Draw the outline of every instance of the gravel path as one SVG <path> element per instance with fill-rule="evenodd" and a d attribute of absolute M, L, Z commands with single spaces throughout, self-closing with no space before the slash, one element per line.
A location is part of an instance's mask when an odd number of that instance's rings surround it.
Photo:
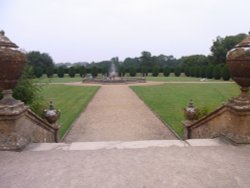
<path fill-rule="evenodd" d="M 99 141 L 115 141 L 152 140 L 158 140 L 177 139 L 174 135 L 152 112 L 136 95 L 127 85 L 103 85 L 99 90 L 84 112 L 80 116 L 73 125 L 73 127 L 65 139 L 66 142 Z"/>

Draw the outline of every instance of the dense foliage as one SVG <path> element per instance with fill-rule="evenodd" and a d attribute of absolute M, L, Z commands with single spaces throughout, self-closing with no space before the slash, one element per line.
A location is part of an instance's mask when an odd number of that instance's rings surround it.
<path fill-rule="evenodd" d="M 52 59 L 50 55 L 46 53 L 42 53 L 38 51 L 30 51 L 32 52 L 28 52 L 26 55 L 28 62 L 29 66 L 33 67 L 33 71 L 34 75 L 38 78 L 42 76 L 43 74 L 47 74 L 48 77 L 50 77 L 53 75 L 54 65 L 53 59 Z"/>
<path fill-rule="evenodd" d="M 43 109 L 45 109 L 45 103 L 43 98 L 40 94 L 40 92 L 41 86 L 35 83 L 34 79 L 31 79 L 32 75 L 32 67 L 26 67 L 24 70 L 22 75 L 13 91 L 13 97 L 18 100 L 20 100 L 22 101 L 27 105 L 35 112 L 40 115 L 42 115 Z M 1 96 L 0 96 L 1 99 L 3 97 Z"/>
<path fill-rule="evenodd" d="M 114 57 L 109 60 L 98 62 L 93 62 L 89 63 L 85 62 L 78 62 L 73 64 L 69 63 L 61 63 L 54 65 L 52 58 L 47 54 L 34 51 L 27 54 L 27 59 L 29 60 L 29 64 L 33 67 L 33 72 L 36 77 L 40 77 L 46 73 L 48 77 L 52 77 L 53 73 L 58 75 L 58 77 L 64 77 L 64 74 L 69 74 L 70 77 L 74 77 L 77 73 L 82 77 L 86 77 L 86 74 L 91 74 L 94 78 L 99 74 L 109 76 L 109 71 L 111 64 L 115 64 L 118 72 L 121 77 L 127 75 L 134 76 L 139 75 L 144 77 L 150 75 L 157 77 L 160 73 L 167 77 L 172 71 L 176 76 L 180 76 L 182 72 L 187 76 L 212 79 L 211 78 L 228 80 L 230 78 L 230 74 L 228 70 L 224 65 L 226 60 L 226 53 L 244 38 L 247 34 L 237 34 L 239 35 L 222 37 L 218 36 L 213 42 L 211 48 L 211 54 L 207 56 L 200 54 L 196 54 L 188 56 L 184 56 L 178 59 L 171 55 L 153 55 L 148 51 L 142 51 L 139 57 L 130 58 L 132 57 L 125 58 L 124 61 L 120 61 L 118 57 Z"/>

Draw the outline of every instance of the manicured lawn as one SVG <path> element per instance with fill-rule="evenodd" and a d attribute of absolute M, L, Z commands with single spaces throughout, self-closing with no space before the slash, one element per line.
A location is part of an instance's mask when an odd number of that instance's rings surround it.
<path fill-rule="evenodd" d="M 34 79 L 39 83 L 60 83 L 75 82 L 80 82 L 82 81 L 82 77 L 81 79 L 80 75 L 76 74 L 76 76 L 72 78 L 70 77 L 69 77 L 66 73 L 63 78 L 56 77 L 58 76 L 56 75 L 53 76 L 55 77 L 49 78 L 48 79 L 46 75 L 44 75 L 40 78 Z"/>
<path fill-rule="evenodd" d="M 159 74 L 159 76 L 157 77 L 150 76 L 150 75 L 147 77 L 146 78 L 147 81 L 156 81 L 173 82 L 201 82 L 201 79 L 203 78 L 187 77 L 182 73 L 181 76 L 177 77 L 172 73 L 167 77 L 166 78 L 163 74 Z M 219 81 L 220 82 L 224 80 L 205 79 L 203 82 L 205 81 L 206 82 L 217 82 Z"/>
<path fill-rule="evenodd" d="M 185 83 L 180 83 L 178 84 L 166 84 L 158 86 L 131 86 L 132 89 L 154 112 L 160 116 L 163 121 L 164 121 L 174 129 L 178 135 L 183 136 L 183 128 L 181 123 L 184 119 L 183 110 L 191 98 L 194 102 L 195 106 L 199 108 L 207 108 L 209 112 L 213 111 L 217 108 L 224 102 L 225 102 L 232 97 L 239 95 L 240 91 L 237 85 L 233 83 L 199 83 L 195 84 Z"/>
<path fill-rule="evenodd" d="M 199 82 L 200 80 L 200 78 L 188 77 L 183 77 L 185 76 L 179 77 L 172 76 L 166 77 L 162 76 L 154 77 L 149 76 L 145 78 L 147 79 L 145 80 L 150 81 L 161 81 L 172 82 L 170 81 L 177 82 Z M 209 80 L 205 80 L 207 81 L 211 81 L 210 78 Z"/>
<path fill-rule="evenodd" d="M 61 137 L 65 134 L 72 124 L 83 110 L 84 110 L 88 103 L 92 98 L 95 94 L 99 88 L 100 87 L 86 86 L 75 86 L 55 85 L 46 85 L 42 87 L 42 94 L 47 101 L 52 100 L 54 103 L 55 107 L 61 111 L 61 116 L 59 120 L 59 124 L 61 125 L 60 131 L 60 135 Z"/>

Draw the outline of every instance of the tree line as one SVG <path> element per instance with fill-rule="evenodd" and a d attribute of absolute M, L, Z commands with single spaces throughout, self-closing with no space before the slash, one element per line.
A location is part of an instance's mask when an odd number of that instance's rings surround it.
<path fill-rule="evenodd" d="M 55 64 L 49 54 L 36 51 L 29 52 L 27 55 L 28 64 L 33 68 L 33 75 L 38 78 L 45 74 L 49 77 L 51 77 L 55 74 L 62 78 L 66 74 L 73 78 L 77 73 L 84 78 L 87 74 L 91 74 L 94 77 L 100 74 L 108 76 L 110 67 L 113 62 L 116 66 L 120 76 L 128 75 L 135 76 L 138 72 L 143 76 L 149 76 L 147 75 L 157 76 L 161 73 L 165 76 L 169 76 L 171 72 L 176 76 L 180 76 L 182 72 L 187 76 L 206 78 L 222 79 L 227 80 L 231 78 L 226 63 L 226 53 L 247 36 L 246 34 L 238 34 L 238 35 L 222 37 L 218 36 L 214 41 L 210 49 L 211 50 L 211 54 L 207 56 L 198 54 L 188 56 L 184 56 L 178 59 L 171 55 L 163 55 L 163 54 L 156 56 L 147 51 L 143 51 L 139 57 L 132 58 L 128 57 L 124 61 L 120 61 L 118 57 L 115 57 L 108 61 L 94 62 L 89 63 L 85 62 Z"/>

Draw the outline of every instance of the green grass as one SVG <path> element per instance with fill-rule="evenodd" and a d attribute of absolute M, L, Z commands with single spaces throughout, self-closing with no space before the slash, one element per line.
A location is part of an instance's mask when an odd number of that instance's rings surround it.
<path fill-rule="evenodd" d="M 59 109 L 61 112 L 61 116 L 59 120 L 59 123 L 61 126 L 59 132 L 61 138 L 67 131 L 75 120 L 83 110 L 84 110 L 88 103 L 95 94 L 97 91 L 99 87 L 87 86 L 82 87 L 76 86 L 54 85 L 46 85 L 42 87 L 42 94 L 47 101 L 52 100 L 54 104 L 55 108 Z"/>
<path fill-rule="evenodd" d="M 208 83 L 210 84 L 202 83 L 193 84 L 187 83 L 184 84 L 181 83 L 177 84 L 166 84 L 158 86 L 131 86 L 132 89 L 155 113 L 159 115 L 161 119 L 171 126 L 176 133 L 182 137 L 183 135 L 183 127 L 181 123 L 184 119 L 183 110 L 191 98 L 194 102 L 195 106 L 199 108 L 207 108 L 209 112 L 213 111 L 217 108 L 224 102 L 225 102 L 232 97 L 239 95 L 240 91 L 237 85 L 233 83 Z"/>
<path fill-rule="evenodd" d="M 181 76 L 177 77 L 173 74 L 175 73 L 171 73 L 168 77 L 166 77 L 162 74 L 158 74 L 160 75 L 157 77 L 150 76 L 150 75 L 147 77 L 146 78 L 147 81 L 156 81 L 173 82 L 201 82 L 200 80 L 203 78 L 188 77 L 184 76 L 186 75 L 182 73 Z M 224 80 L 221 80 L 207 79 L 204 81 L 209 82 L 217 82 L 219 81 L 220 82 Z"/>
<path fill-rule="evenodd" d="M 48 76 L 44 75 L 40 78 L 35 79 L 36 82 L 41 83 L 61 83 L 76 82 L 81 82 L 82 80 L 82 79 L 79 74 L 76 74 L 76 76 L 72 78 L 67 75 L 69 74 L 65 74 L 63 78 L 56 77 L 58 76 L 56 75 L 55 74 L 53 78 L 48 78 L 46 77 Z"/>
<path fill-rule="evenodd" d="M 172 72 L 169 77 L 164 77 L 162 73 L 160 73 L 158 77 L 154 77 L 149 74 L 146 78 L 147 81 L 155 81 L 174 82 L 200 82 L 200 79 L 202 78 L 187 77 L 183 74 L 177 78 Z M 44 75 L 40 78 L 35 79 L 36 82 L 41 83 L 64 83 L 77 82 L 81 82 L 82 80 L 82 79 L 79 74 L 76 74 L 76 76 L 72 78 L 67 74 L 65 74 L 63 78 L 59 78 L 56 74 L 52 77 L 54 78 L 48 78 L 46 77 L 48 76 Z M 206 82 L 211 82 L 222 81 L 222 80 L 207 79 Z M 137 73 L 137 77 L 141 77 L 141 73 Z M 99 77 L 102 78 L 102 76 L 100 73 Z M 130 77 L 127 73 L 126 77 Z"/>
<path fill-rule="evenodd" d="M 200 78 L 188 77 L 177 77 L 173 76 L 165 77 L 161 76 L 163 77 L 152 77 L 150 76 L 145 78 L 147 79 L 145 80 L 150 81 L 161 81 L 172 82 L 170 81 L 175 82 L 199 82 L 200 80 Z M 211 81 L 210 79 L 206 81 Z"/>

